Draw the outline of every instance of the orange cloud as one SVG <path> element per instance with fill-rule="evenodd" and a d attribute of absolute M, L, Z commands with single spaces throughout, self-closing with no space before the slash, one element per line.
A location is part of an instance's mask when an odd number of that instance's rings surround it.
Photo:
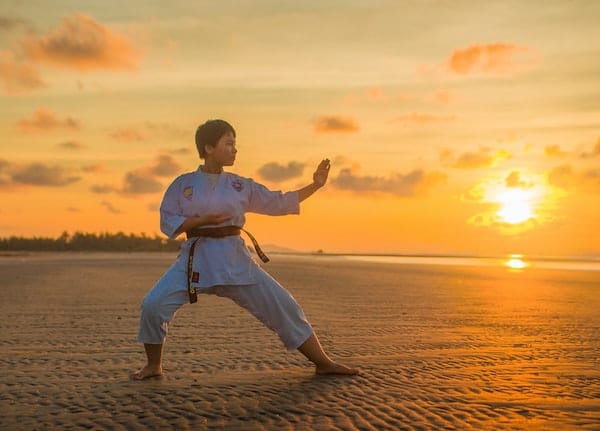
<path fill-rule="evenodd" d="M 166 176 L 171 176 L 181 171 L 181 166 L 171 155 L 163 154 L 158 156 L 154 164 L 149 167 L 149 172 L 153 175 L 165 177 Z"/>
<path fill-rule="evenodd" d="M 122 192 L 126 194 L 144 194 L 153 193 L 161 191 L 163 187 L 161 183 L 154 178 L 141 171 L 131 171 L 125 174 L 124 184 Z"/>
<path fill-rule="evenodd" d="M 532 186 L 532 184 L 529 184 L 522 180 L 519 171 L 511 171 L 507 177 L 505 179 L 505 186 L 508 188 L 527 188 Z"/>
<path fill-rule="evenodd" d="M 544 154 L 549 157 L 561 157 L 565 155 L 566 153 L 562 151 L 558 145 L 549 145 L 551 146 L 546 146 L 544 149 Z"/>
<path fill-rule="evenodd" d="M 547 174 L 549 184 L 568 190 L 578 189 L 584 191 L 586 190 L 595 193 L 600 193 L 600 168 L 594 168 L 581 171 L 576 171 L 569 165 L 561 165 L 554 168 Z"/>
<path fill-rule="evenodd" d="M 591 152 L 584 152 L 581 156 L 585 158 L 588 158 L 600 156 L 600 138 L 599 138 L 596 143 L 595 146 Z"/>
<path fill-rule="evenodd" d="M 495 43 L 491 44 L 477 44 L 461 49 L 455 50 L 447 61 L 447 67 L 452 73 L 463 75 L 478 73 L 496 75 L 504 75 L 517 73 L 531 69 L 537 62 L 536 56 L 533 50 L 527 47 L 508 43 Z"/>
<path fill-rule="evenodd" d="M 360 193 L 382 192 L 404 197 L 411 197 L 425 194 L 430 188 L 441 182 L 445 181 L 446 177 L 443 173 L 435 172 L 427 173 L 420 169 L 412 171 L 406 174 L 396 173 L 392 173 L 388 178 L 375 176 L 361 176 L 354 173 L 352 169 L 345 168 L 340 171 L 339 175 L 331 180 L 332 185 L 337 188 L 343 190 L 348 190 Z"/>
<path fill-rule="evenodd" d="M 85 71 L 100 69 L 135 69 L 140 57 L 140 53 L 126 37 L 112 31 L 85 14 L 73 14 L 63 18 L 59 26 L 41 36 L 30 36 L 22 41 L 23 50 L 33 60 L 51 65 Z"/>
<path fill-rule="evenodd" d="M 57 144 L 58 147 L 67 150 L 80 150 L 85 148 L 85 145 L 77 141 L 67 141 Z"/>
<path fill-rule="evenodd" d="M 53 112 L 46 108 L 42 107 L 37 109 L 30 118 L 21 119 L 17 123 L 17 128 L 23 132 L 29 133 L 32 132 L 42 132 L 58 130 L 58 129 L 65 130 L 80 130 L 80 124 L 78 120 L 68 116 L 63 119 L 59 119 Z"/>
<path fill-rule="evenodd" d="M 30 64 L 16 61 L 12 52 L 2 51 L 0 54 L 0 79 L 5 93 L 10 94 L 19 94 L 31 91 L 36 89 L 46 87 L 34 66 Z"/>
<path fill-rule="evenodd" d="M 351 133 L 356 132 L 360 129 L 354 119 L 348 117 L 336 116 L 319 116 L 314 122 L 314 128 L 315 132 L 322 133 L 340 132 L 341 133 Z"/>
<path fill-rule="evenodd" d="M 404 114 L 394 118 L 391 122 L 398 122 L 404 125 L 414 124 L 417 125 L 428 125 L 442 122 L 446 122 L 455 120 L 455 116 L 451 115 L 441 115 L 435 114 L 423 113 L 411 112 L 413 113 Z"/>
<path fill-rule="evenodd" d="M 453 152 L 449 150 L 444 151 L 441 156 L 442 161 L 450 162 L 453 167 L 461 169 L 471 169 L 486 168 L 491 166 L 500 161 L 510 158 L 511 154 L 503 150 L 494 151 L 490 148 L 486 147 L 482 147 L 477 152 L 465 152 L 455 157 Z"/>
<path fill-rule="evenodd" d="M 110 136 L 117 140 L 122 141 L 130 142 L 137 141 L 142 141 L 147 137 L 135 127 L 131 126 L 132 127 L 126 127 L 113 132 Z"/>

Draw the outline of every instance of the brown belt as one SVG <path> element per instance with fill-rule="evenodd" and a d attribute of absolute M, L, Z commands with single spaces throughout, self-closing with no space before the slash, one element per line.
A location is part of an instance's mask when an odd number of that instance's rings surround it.
<path fill-rule="evenodd" d="M 236 226 L 222 226 L 224 227 L 204 228 L 197 228 L 186 232 L 187 238 L 195 238 L 191 244 L 188 259 L 187 273 L 188 277 L 188 291 L 190 303 L 194 303 L 197 302 L 197 294 L 196 289 L 192 285 L 193 282 L 198 282 L 199 277 L 199 273 L 193 271 L 193 260 L 196 243 L 200 237 L 219 238 L 230 236 L 240 235 L 241 231 L 245 232 L 252 242 L 255 250 L 257 254 L 263 262 L 268 263 L 269 259 L 261 249 L 257 241 L 252 234 L 240 227 Z"/>

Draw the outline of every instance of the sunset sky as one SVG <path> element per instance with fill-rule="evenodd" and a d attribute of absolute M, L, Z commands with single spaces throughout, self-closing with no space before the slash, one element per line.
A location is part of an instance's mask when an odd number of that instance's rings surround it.
<path fill-rule="evenodd" d="M 122 1 L 0 0 L 0 200 L 0 236 L 58 236 L 62 231 L 158 233 L 158 209 L 163 192 L 173 178 L 199 166 L 193 138 L 197 125 L 210 118 L 224 118 L 236 127 L 239 154 L 233 172 L 252 177 L 273 189 L 292 190 L 309 183 L 317 163 L 326 156 L 333 161 L 328 186 L 302 204 L 302 215 L 278 218 L 250 215 L 246 227 L 264 244 L 274 244 L 301 251 L 501 255 L 600 256 L 600 2 L 594 1 L 299 1 Z"/>

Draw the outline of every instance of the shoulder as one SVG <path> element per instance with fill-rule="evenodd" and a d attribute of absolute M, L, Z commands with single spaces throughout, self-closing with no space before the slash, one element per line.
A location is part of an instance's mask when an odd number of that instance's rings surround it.
<path fill-rule="evenodd" d="M 195 171 L 191 172 L 184 173 L 180 175 L 173 180 L 171 184 L 173 185 L 177 185 L 192 182 L 195 176 Z"/>

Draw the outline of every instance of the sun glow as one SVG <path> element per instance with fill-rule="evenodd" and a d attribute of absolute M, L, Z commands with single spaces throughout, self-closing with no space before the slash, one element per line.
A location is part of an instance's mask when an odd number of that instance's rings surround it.
<path fill-rule="evenodd" d="M 533 210 L 533 203 L 534 195 L 532 191 L 519 188 L 512 188 L 500 192 L 491 199 L 501 205 L 500 209 L 495 214 L 504 222 L 511 224 L 519 224 L 535 217 L 536 215 Z"/>
<path fill-rule="evenodd" d="M 529 264 L 525 262 L 522 258 L 523 256 L 520 254 L 511 254 L 508 260 L 504 262 L 504 265 L 513 270 L 518 270 L 523 269 L 529 266 Z"/>

